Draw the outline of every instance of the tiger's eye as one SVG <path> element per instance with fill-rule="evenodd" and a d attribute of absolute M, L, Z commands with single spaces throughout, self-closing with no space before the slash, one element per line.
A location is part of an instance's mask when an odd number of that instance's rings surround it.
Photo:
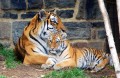
<path fill-rule="evenodd" d="M 50 43 L 52 43 L 52 40 L 49 40 Z"/>
<path fill-rule="evenodd" d="M 57 43 L 61 42 L 57 40 L 56 43 Z"/>

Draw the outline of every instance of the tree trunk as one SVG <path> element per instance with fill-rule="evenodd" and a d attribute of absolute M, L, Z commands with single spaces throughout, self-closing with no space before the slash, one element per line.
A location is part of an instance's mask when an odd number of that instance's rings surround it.
<path fill-rule="evenodd" d="M 117 8 L 118 15 L 118 19 L 119 31 L 119 40 L 120 38 L 120 0 L 116 0 Z"/>
<path fill-rule="evenodd" d="M 104 0 L 98 0 L 100 9 L 103 16 L 104 23 L 105 25 L 106 34 L 108 39 L 109 46 L 112 57 L 114 65 L 116 76 L 118 78 L 120 78 L 120 65 L 117 53 L 114 41 L 113 36 L 111 29 L 111 27 L 109 17 L 107 11 L 105 7 Z M 119 5 L 120 5 L 120 4 L 119 3 Z"/>

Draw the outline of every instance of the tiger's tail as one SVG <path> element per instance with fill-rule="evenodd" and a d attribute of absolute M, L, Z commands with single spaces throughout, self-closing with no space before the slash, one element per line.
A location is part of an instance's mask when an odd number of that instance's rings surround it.
<path fill-rule="evenodd" d="M 23 59 L 23 57 L 20 52 L 19 52 L 18 47 L 16 47 L 14 48 L 14 53 L 16 57 L 15 56 L 16 60 L 19 60 L 20 61 L 23 62 L 24 59 Z M 17 46 L 17 45 L 16 45 Z"/>
<path fill-rule="evenodd" d="M 106 56 L 109 60 L 109 63 L 107 63 L 111 66 L 115 65 L 113 64 L 113 60 L 111 54 L 107 54 Z"/>

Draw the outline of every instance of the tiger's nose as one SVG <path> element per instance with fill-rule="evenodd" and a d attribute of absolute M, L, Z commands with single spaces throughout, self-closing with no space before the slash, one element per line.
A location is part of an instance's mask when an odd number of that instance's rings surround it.
<path fill-rule="evenodd" d="M 44 35 L 46 35 L 46 32 L 43 32 Z"/>
<path fill-rule="evenodd" d="M 51 48 L 52 52 L 54 49 L 55 48 Z"/>

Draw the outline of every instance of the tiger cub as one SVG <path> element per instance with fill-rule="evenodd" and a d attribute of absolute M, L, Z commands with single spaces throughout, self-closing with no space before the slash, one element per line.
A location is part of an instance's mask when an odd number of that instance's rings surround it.
<path fill-rule="evenodd" d="M 53 57 L 55 59 L 54 63 L 55 61 L 55 65 L 53 65 L 53 68 L 56 69 L 60 69 L 66 67 L 77 67 L 83 69 L 91 69 L 91 72 L 96 72 L 102 69 L 108 64 L 110 63 L 112 66 L 112 62 L 111 55 L 106 53 L 103 51 L 91 48 L 78 48 L 74 47 L 70 44 L 69 40 L 67 40 L 65 35 L 62 35 L 67 33 L 65 33 L 58 33 L 54 34 L 50 37 L 48 41 L 49 51 L 51 56 L 48 57 Z M 50 63 L 42 65 L 42 68 L 48 68 Z"/>
<path fill-rule="evenodd" d="M 47 60 L 48 62 L 52 59 L 47 59 L 49 58 L 48 55 L 48 51 L 47 42 L 46 44 L 47 39 L 50 35 L 50 33 L 55 33 L 57 31 L 63 31 L 65 32 L 66 30 L 61 20 L 57 15 L 52 12 L 43 11 L 46 16 L 45 15 L 45 19 L 43 19 L 41 14 L 43 13 L 41 11 L 35 15 L 30 22 L 29 25 L 24 28 L 22 36 L 19 38 L 18 42 L 15 47 L 15 53 L 18 57 L 20 59 L 24 62 L 22 63 L 26 65 L 35 64 L 42 64 L 46 63 Z"/>

